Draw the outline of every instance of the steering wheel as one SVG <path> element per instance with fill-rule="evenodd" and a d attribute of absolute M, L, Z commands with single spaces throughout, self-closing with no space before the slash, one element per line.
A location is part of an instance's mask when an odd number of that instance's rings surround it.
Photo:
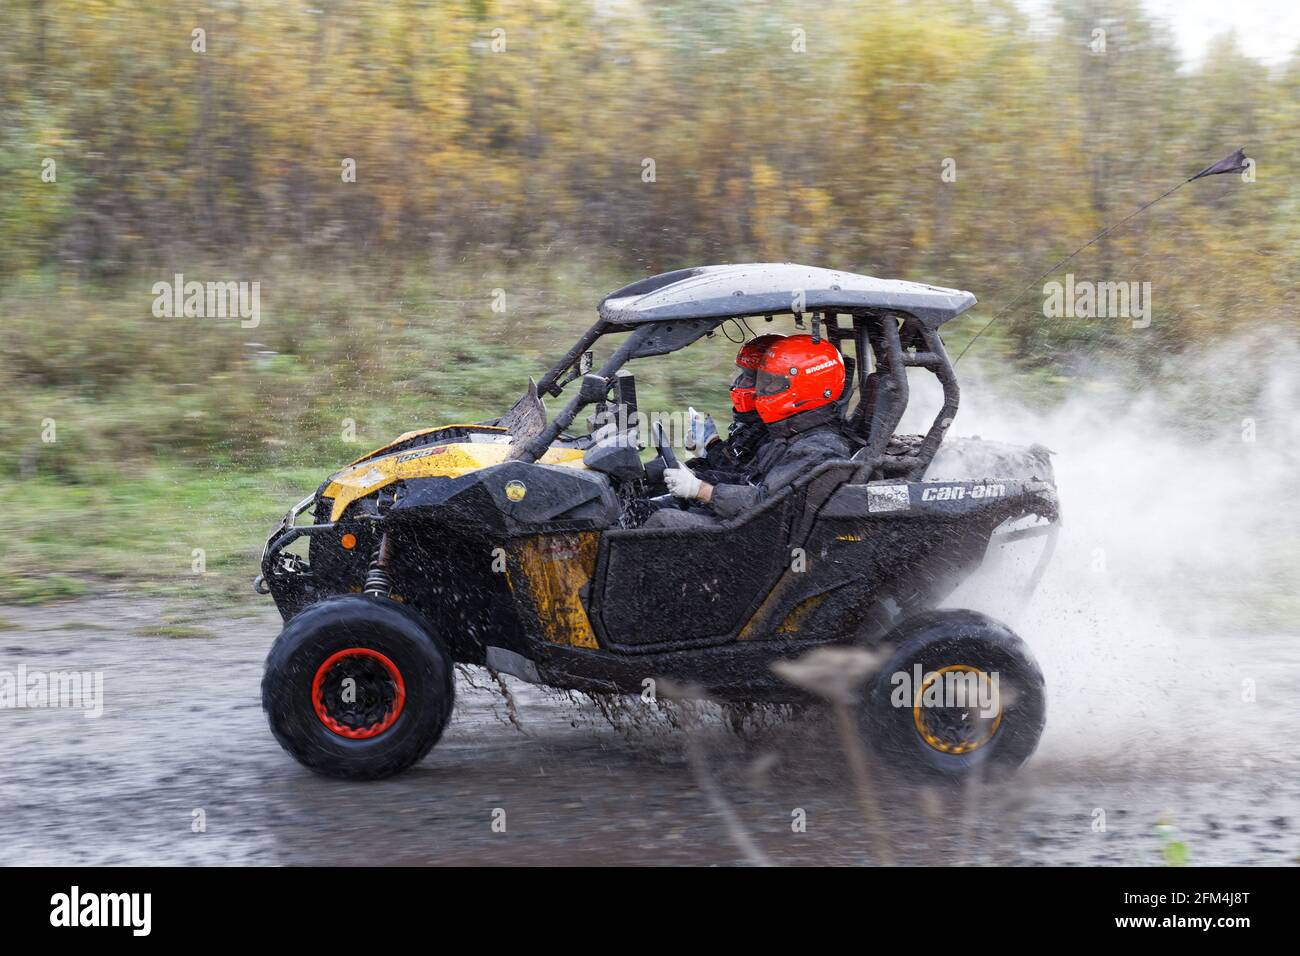
<path fill-rule="evenodd" d="M 679 468 L 679 464 L 670 444 L 667 440 L 661 421 L 656 421 L 654 425 L 655 429 L 655 444 L 660 458 L 664 460 L 665 468 Z"/>
<path fill-rule="evenodd" d="M 655 421 L 653 427 L 653 438 L 658 455 L 645 464 L 646 477 L 650 484 L 662 484 L 664 470 L 679 467 L 679 462 L 665 434 L 661 421 Z M 648 500 L 661 502 L 660 507 L 664 506 L 682 509 L 688 506 L 684 500 L 668 495 L 661 495 Z"/>

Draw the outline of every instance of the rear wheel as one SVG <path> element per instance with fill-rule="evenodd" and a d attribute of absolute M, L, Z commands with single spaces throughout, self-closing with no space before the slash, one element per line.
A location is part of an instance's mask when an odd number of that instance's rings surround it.
<path fill-rule="evenodd" d="M 401 772 L 420 760 L 439 739 L 450 717 L 454 698 L 453 662 L 444 645 L 417 614 L 391 600 L 363 595 L 349 595 L 313 604 L 290 621 L 270 651 L 262 686 L 263 703 L 273 734 L 284 748 L 309 769 L 330 777 L 374 780 Z"/>
<path fill-rule="evenodd" d="M 884 639 L 896 649 L 870 686 L 864 713 L 865 728 L 873 746 L 889 763 L 904 773 L 961 777 L 981 766 L 1004 772 L 1014 770 L 1034 752 L 1045 722 L 1045 695 L 1042 674 L 1024 642 L 1002 624 L 982 614 L 965 610 L 931 611 L 906 621 Z"/>

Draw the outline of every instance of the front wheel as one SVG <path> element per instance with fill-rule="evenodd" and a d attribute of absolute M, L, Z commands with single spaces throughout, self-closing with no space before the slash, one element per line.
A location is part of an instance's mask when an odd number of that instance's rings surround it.
<path fill-rule="evenodd" d="M 439 739 L 450 717 L 454 699 L 454 665 L 443 643 L 414 612 L 391 600 L 361 594 L 329 599 L 306 608 L 289 622 L 269 653 L 262 685 L 263 706 L 277 741 L 303 765 L 322 775 L 350 779 L 377 779 L 401 772 L 420 760 Z"/>
<path fill-rule="evenodd" d="M 895 648 L 892 657 L 870 684 L 863 715 L 866 733 L 876 750 L 899 771 L 911 775 L 962 777 L 979 766 L 1009 772 L 1023 763 L 1035 750 L 1044 725 L 1046 707 L 1043 676 L 1024 642 L 1000 622 L 969 610 L 930 611 L 903 622 L 884 639 Z"/>

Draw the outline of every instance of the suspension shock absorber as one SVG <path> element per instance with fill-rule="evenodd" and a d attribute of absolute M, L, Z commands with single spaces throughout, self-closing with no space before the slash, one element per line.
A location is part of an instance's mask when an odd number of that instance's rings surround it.
<path fill-rule="evenodd" d="M 389 535 L 385 533 L 381 538 L 380 543 L 369 566 L 363 589 L 365 594 L 383 597 L 391 597 L 392 584 L 389 572 L 389 563 L 391 555 Z"/>

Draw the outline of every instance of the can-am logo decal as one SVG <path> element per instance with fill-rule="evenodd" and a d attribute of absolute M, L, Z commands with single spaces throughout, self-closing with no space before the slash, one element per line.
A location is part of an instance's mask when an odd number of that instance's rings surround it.
<path fill-rule="evenodd" d="M 908 484 L 896 484 L 894 485 L 868 485 L 868 511 L 872 513 L 888 512 L 906 510 L 910 507 L 910 496 Z"/>
<path fill-rule="evenodd" d="M 921 501 L 950 501 L 963 500 L 968 498 L 973 499 L 997 498 L 1005 495 L 1005 486 L 1000 484 L 985 484 L 987 485 L 933 487 L 925 489 L 921 497 Z"/>

